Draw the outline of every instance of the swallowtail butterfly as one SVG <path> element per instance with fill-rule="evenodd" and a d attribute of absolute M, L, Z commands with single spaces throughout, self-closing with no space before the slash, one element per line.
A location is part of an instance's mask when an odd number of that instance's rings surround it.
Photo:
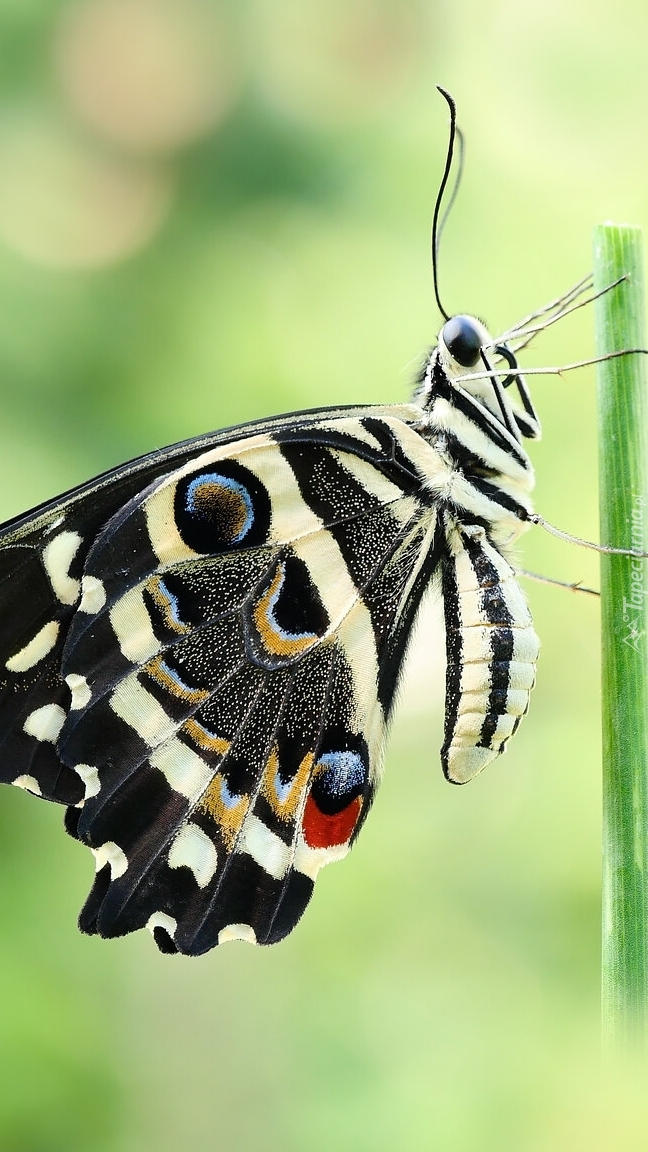
<path fill-rule="evenodd" d="M 324 408 L 248 424 L 191 440 L 131 461 L 0 527 L 0 779 L 67 806 L 66 830 L 94 852 L 97 874 L 79 921 L 82 931 L 112 938 L 148 926 L 162 951 L 197 955 L 230 938 L 273 944 L 291 931 L 305 909 L 320 867 L 345 856 L 364 822 L 380 777 L 385 737 L 410 632 L 424 590 L 432 583 L 444 598 L 448 671 L 442 767 L 451 782 L 465 783 L 501 753 L 527 709 L 539 648 L 527 605 L 506 554 L 530 518 L 533 470 L 522 439 L 539 437 L 539 423 L 513 350 L 525 336 L 523 324 L 499 343 L 471 316 L 447 317 L 425 362 L 412 403 L 390 406 Z M 508 386 L 516 388 L 520 402 L 510 402 Z"/>

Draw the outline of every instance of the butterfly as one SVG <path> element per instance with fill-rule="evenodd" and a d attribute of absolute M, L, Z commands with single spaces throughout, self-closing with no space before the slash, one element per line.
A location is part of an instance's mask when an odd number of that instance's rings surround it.
<path fill-rule="evenodd" d="M 188 441 L 130 462 L 6 524 L 0 530 L 0 779 L 67 806 L 66 828 L 95 854 L 97 875 L 79 921 L 82 931 L 115 937 L 147 925 L 162 951 L 199 954 L 230 938 L 272 944 L 291 931 L 309 900 L 319 868 L 346 855 L 368 813 L 381 772 L 385 737 L 405 652 L 421 596 L 431 582 L 443 596 L 448 661 L 442 769 L 454 784 L 470 779 L 502 751 L 528 706 L 539 648 L 529 610 L 505 553 L 528 524 L 533 471 L 521 439 L 539 436 L 538 419 L 510 348 L 495 345 L 479 320 L 460 315 L 445 322 L 410 404 L 319 409 L 250 424 Z M 501 374 L 460 381 L 494 347 L 507 363 Z M 503 385 L 516 384 L 523 404 L 511 404 Z"/>
<path fill-rule="evenodd" d="M 425 358 L 411 404 L 322 408 L 247 424 L 188 440 L 125 464 L 0 526 L 0 780 L 66 806 L 66 829 L 95 855 L 96 876 L 78 923 L 83 932 L 114 938 L 148 926 L 161 952 L 196 955 L 232 938 L 270 945 L 286 936 L 301 918 L 321 867 L 346 855 L 367 817 L 381 774 L 386 735 L 409 638 L 422 595 L 431 584 L 444 600 L 447 659 L 445 727 L 440 759 L 448 781 L 464 784 L 502 752 L 528 707 L 539 646 L 524 596 L 507 555 L 530 521 L 533 468 L 522 441 L 539 437 L 541 427 L 515 354 L 529 340 L 528 317 L 502 340 L 493 340 L 480 320 L 443 311 L 436 282 L 437 217 L 452 157 L 454 106 L 447 94 L 452 116 L 450 149 L 435 212 L 433 258 L 436 297 L 445 319 L 437 344 Z M 574 292 L 546 309 L 558 316 Z"/>

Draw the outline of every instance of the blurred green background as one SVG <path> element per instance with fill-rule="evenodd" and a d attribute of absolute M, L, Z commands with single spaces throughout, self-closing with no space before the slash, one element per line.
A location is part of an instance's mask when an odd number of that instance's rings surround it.
<path fill-rule="evenodd" d="M 433 85 L 451 89 L 467 139 L 466 177 L 441 246 L 441 284 L 447 309 L 478 312 L 497 333 L 568 286 L 590 268 L 591 227 L 608 218 L 642 224 L 648 215 L 647 70 L 648 9 L 641 2 L 425 0 L 0 0 L 0 517 L 10 516 L 130 456 L 206 430 L 275 412 L 329 403 L 401 401 L 439 324 L 431 289 L 428 227 L 446 148 L 447 110 Z M 89 854 L 61 832 L 61 811 L 8 788 L 0 798 L 0 1152 L 142 1152 L 211 1151 L 336 1152 L 551 1152 L 646 1148 L 648 1107 L 639 1077 L 603 1092 L 598 1079 L 599 847 L 598 611 L 595 601 L 534 584 L 528 590 L 543 650 L 531 711 L 505 758 L 467 789 L 448 788 L 438 768 L 443 688 L 442 642 L 433 604 L 421 616 L 375 809 L 350 860 L 324 872 L 305 920 L 288 940 L 269 951 L 232 943 L 198 960 L 161 957 L 146 933 L 114 943 L 82 938 L 74 925 L 93 873 Z M 532 382 L 546 437 L 533 451 L 538 473 L 537 507 L 551 522 L 590 538 L 597 532 L 594 377 L 581 372 Z M 535 533 L 524 539 L 523 564 L 558 578 L 596 582 L 596 558 Z M 593 354 L 590 310 L 541 337 L 526 362 L 553 365 Z"/>

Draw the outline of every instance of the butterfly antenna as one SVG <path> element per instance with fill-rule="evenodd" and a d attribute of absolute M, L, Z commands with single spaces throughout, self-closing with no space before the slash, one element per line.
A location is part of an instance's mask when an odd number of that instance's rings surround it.
<path fill-rule="evenodd" d="M 455 125 L 455 140 L 457 148 L 456 174 L 448 202 L 444 210 L 443 215 L 437 229 L 436 245 L 438 250 L 446 223 L 455 202 L 462 178 L 463 174 L 465 147 L 464 135 L 459 127 Z"/>
<path fill-rule="evenodd" d="M 456 125 L 456 104 L 451 95 L 441 86 L 436 87 L 448 104 L 450 112 L 450 129 L 445 166 L 438 192 L 434 210 L 432 226 L 432 262 L 434 293 L 437 305 L 445 321 L 451 318 L 444 308 L 440 299 L 438 284 L 438 250 L 442 233 L 447 217 L 456 197 L 462 173 L 464 148 L 463 143 L 463 138 Z M 455 141 L 458 140 L 460 152 L 459 168 L 448 206 L 440 220 L 441 207 L 452 167 Z"/>

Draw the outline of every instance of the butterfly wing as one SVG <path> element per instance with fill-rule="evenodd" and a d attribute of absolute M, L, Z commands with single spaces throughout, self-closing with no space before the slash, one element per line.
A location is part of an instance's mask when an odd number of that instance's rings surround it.
<path fill-rule="evenodd" d="M 33 750 L 18 765 L 38 781 L 43 747 L 60 776 L 48 794 L 62 798 L 76 779 L 85 784 L 85 802 L 69 810 L 68 829 L 95 852 L 98 874 L 81 919 L 83 929 L 112 937 L 148 925 L 162 950 L 198 954 L 231 937 L 273 943 L 292 929 L 308 900 L 320 866 L 345 854 L 368 810 L 380 771 L 384 735 L 413 612 L 440 554 L 435 505 L 421 487 L 435 455 L 408 423 L 417 409 L 311 414 L 232 441 L 205 442 L 172 460 L 179 465 L 124 503 L 122 486 L 115 511 L 82 552 L 59 542 L 56 563 L 40 548 L 39 561 L 60 604 L 65 579 L 81 581 L 81 599 L 64 606 L 54 645 L 44 652 L 53 630 L 42 606 L 35 635 L 17 648 L 36 687 L 20 697 L 21 735 Z M 45 549 L 87 520 L 78 498 L 64 524 L 50 529 Z M 152 462 L 159 478 L 171 461 Z M 143 465 L 135 480 L 149 479 Z"/>
<path fill-rule="evenodd" d="M 154 452 L 104 474 L 90 482 L 1 526 L 0 536 L 0 782 L 17 784 L 47 799 L 73 805 L 83 799 L 83 782 L 60 761 L 56 749 L 56 738 L 70 701 L 70 690 L 60 676 L 61 655 L 69 624 L 77 609 L 85 559 L 98 533 L 115 513 L 160 476 L 179 467 L 201 453 L 244 434 L 268 434 L 287 423 L 295 430 L 313 423 L 319 412 L 306 412 L 207 435 Z M 328 411 L 352 416 L 359 410 L 351 408 Z"/>

